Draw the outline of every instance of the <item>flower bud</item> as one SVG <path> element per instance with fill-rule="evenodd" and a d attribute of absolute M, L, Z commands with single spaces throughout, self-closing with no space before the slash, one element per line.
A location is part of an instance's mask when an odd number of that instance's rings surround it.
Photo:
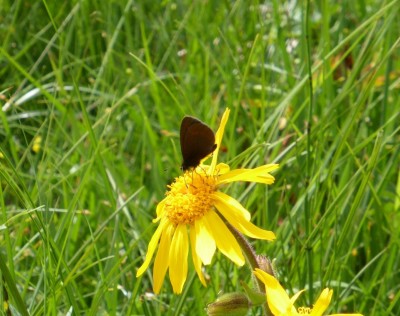
<path fill-rule="evenodd" d="M 258 255 L 256 259 L 260 269 L 269 274 L 273 276 L 276 276 L 273 265 L 270 260 L 270 259 L 264 256 L 260 255 Z"/>
<path fill-rule="evenodd" d="M 220 296 L 215 302 L 208 304 L 206 310 L 208 316 L 223 316 L 227 315 L 232 316 L 242 316 L 246 315 L 251 305 L 246 295 L 242 293 L 238 292 L 232 293 L 227 293 Z"/>

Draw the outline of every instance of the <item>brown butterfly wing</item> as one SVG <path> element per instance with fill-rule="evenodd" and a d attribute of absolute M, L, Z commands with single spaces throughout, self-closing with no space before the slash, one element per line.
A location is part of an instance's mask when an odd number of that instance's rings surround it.
<path fill-rule="evenodd" d="M 185 116 L 182 121 L 180 132 L 180 140 L 182 156 L 183 158 L 182 169 L 186 170 L 190 168 L 194 168 L 199 165 L 201 160 L 205 157 L 212 153 L 216 148 L 214 132 L 205 124 L 199 120 L 195 118 L 190 116 Z"/>

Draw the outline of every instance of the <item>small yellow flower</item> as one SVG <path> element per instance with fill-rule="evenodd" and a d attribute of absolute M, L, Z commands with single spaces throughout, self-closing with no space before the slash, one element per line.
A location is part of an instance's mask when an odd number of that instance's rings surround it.
<path fill-rule="evenodd" d="M 38 153 L 39 152 L 41 148 L 42 138 L 41 136 L 35 136 L 34 140 L 33 141 L 32 150 L 34 153 Z"/>
<path fill-rule="evenodd" d="M 254 274 L 265 284 L 266 296 L 269 308 L 274 316 L 291 316 L 304 315 L 321 316 L 328 307 L 332 297 L 333 291 L 326 288 L 323 290 L 313 308 L 301 307 L 296 310 L 294 304 L 297 299 L 304 290 L 297 293 L 291 298 L 290 298 L 277 279 L 271 275 L 259 269 L 255 269 Z M 353 316 L 362 316 L 362 314 L 333 314 L 330 316 L 338 316 L 342 315 Z"/>
<path fill-rule="evenodd" d="M 137 277 L 143 274 L 148 267 L 158 244 L 158 250 L 154 260 L 153 277 L 153 289 L 155 293 L 159 293 L 166 273 L 169 268 L 169 276 L 174 293 L 181 293 L 187 277 L 188 266 L 189 244 L 191 249 L 191 254 L 195 269 L 202 284 L 207 286 L 202 271 L 202 264 L 206 265 L 210 264 L 217 247 L 226 256 L 235 263 L 240 266 L 244 264 L 245 260 L 239 244 L 226 225 L 225 221 L 242 233 L 250 237 L 266 240 L 276 239 L 274 233 L 257 227 L 250 222 L 251 215 L 237 200 L 217 190 L 221 185 L 236 181 L 249 181 L 270 184 L 274 182 L 274 177 L 268 173 L 278 168 L 276 164 L 265 165 L 254 169 L 242 169 L 230 170 L 229 166 L 221 163 L 217 165 L 218 150 L 220 146 L 224 130 L 229 114 L 228 108 L 222 117 L 221 124 L 215 136 L 217 146 L 210 165 L 201 164 L 194 170 L 187 171 L 170 185 L 165 197 L 158 205 L 156 210 L 157 218 L 153 221 L 160 223 L 150 241 L 144 262 L 137 272 Z"/>

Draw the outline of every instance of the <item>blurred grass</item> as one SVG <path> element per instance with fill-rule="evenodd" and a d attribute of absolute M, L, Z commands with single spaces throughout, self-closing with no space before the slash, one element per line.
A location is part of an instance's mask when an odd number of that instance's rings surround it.
<path fill-rule="evenodd" d="M 195 115 L 216 129 L 223 110 L 229 106 L 232 111 L 224 138 L 225 151 L 219 158 L 233 167 L 252 167 L 268 162 L 280 162 L 274 186 L 235 184 L 226 189 L 253 213 L 253 222 L 276 233 L 278 238 L 274 243 L 253 242 L 257 252 L 273 258 L 281 283 L 291 291 L 307 288 L 299 303 L 311 305 L 325 286 L 335 289 L 330 312 L 361 312 L 367 315 L 396 315 L 400 314 L 399 267 L 400 220 L 399 133 L 400 100 L 399 17 L 400 2 L 396 1 L 312 2 L 307 12 L 306 2 L 211 1 L 175 2 L 120 1 L 98 2 L 91 1 L 49 2 L 43 1 L 5 0 L 0 7 L 0 94 L 2 107 L 0 128 L 1 218 L 0 252 L 2 283 L 0 301 L 9 301 L 12 311 L 31 315 L 72 313 L 93 315 L 106 314 L 174 315 L 203 314 L 205 305 L 215 299 L 218 293 L 241 290 L 239 280 L 250 281 L 247 268 L 237 269 L 220 254 L 206 270 L 210 277 L 209 287 L 203 288 L 191 269 L 184 293 L 180 296 L 173 295 L 168 281 L 158 297 L 151 296 L 151 272 L 141 279 L 135 279 L 136 270 L 142 261 L 155 226 L 151 224 L 157 202 L 162 199 L 167 184 L 180 173 L 179 125 L 184 114 Z M 33 150 L 40 136 L 40 150 Z"/>

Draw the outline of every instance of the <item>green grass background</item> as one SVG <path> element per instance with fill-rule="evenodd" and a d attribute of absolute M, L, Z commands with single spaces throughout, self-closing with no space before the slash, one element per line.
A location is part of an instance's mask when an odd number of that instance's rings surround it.
<path fill-rule="evenodd" d="M 180 173 L 179 125 L 183 115 L 195 115 L 216 130 L 224 109 L 229 106 L 231 113 L 223 140 L 224 151 L 219 159 L 233 167 L 255 167 L 265 163 L 279 163 L 275 184 L 270 186 L 238 183 L 222 189 L 251 210 L 253 223 L 276 233 L 276 242 L 253 241 L 256 251 L 273 259 L 279 279 L 291 294 L 306 288 L 297 305 L 312 305 L 324 287 L 335 290 L 329 312 L 361 312 L 365 315 L 400 315 L 400 178 L 399 174 L 400 112 L 400 2 L 368 0 L 350 1 L 127 1 L 53 1 L 1 0 L 0 5 L 0 145 L 2 156 L 0 160 L 0 269 L 2 284 L 0 291 L 0 310 L 6 314 L 5 301 L 14 315 L 144 315 L 203 315 L 205 306 L 222 292 L 243 291 L 239 281 L 250 282 L 250 271 L 245 267 L 239 269 L 219 253 L 206 271 L 210 277 L 208 287 L 203 287 L 191 268 L 182 296 L 174 295 L 167 279 L 159 296 L 151 295 L 151 270 L 138 280 L 135 275 L 144 258 L 148 242 L 156 227 L 151 221 L 169 182 Z M 42 139 L 39 152 L 32 150 L 38 136 Z M 262 311 L 254 307 L 248 315 L 258 315 Z"/>

